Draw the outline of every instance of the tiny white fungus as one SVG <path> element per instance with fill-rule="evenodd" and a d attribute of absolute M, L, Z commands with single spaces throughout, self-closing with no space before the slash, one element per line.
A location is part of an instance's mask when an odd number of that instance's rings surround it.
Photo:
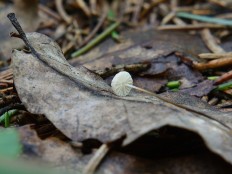
<path fill-rule="evenodd" d="M 155 94 L 151 92 L 141 88 L 137 87 L 133 85 L 133 80 L 131 76 L 128 72 L 124 71 L 120 71 L 122 72 L 117 73 L 114 77 L 111 83 L 112 90 L 113 90 L 116 95 L 121 96 L 127 96 L 130 92 L 132 88 L 145 93 L 157 96 Z"/>
<path fill-rule="evenodd" d="M 131 90 L 133 85 L 133 80 L 131 76 L 128 72 L 124 71 L 120 71 L 122 72 L 117 73 L 114 77 L 111 83 L 112 90 L 113 90 L 116 95 L 121 96 L 127 96 Z"/>

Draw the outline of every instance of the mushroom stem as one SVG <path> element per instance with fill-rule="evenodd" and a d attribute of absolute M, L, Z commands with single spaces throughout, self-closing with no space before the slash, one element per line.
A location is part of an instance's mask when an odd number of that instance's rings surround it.
<path fill-rule="evenodd" d="M 166 102 L 176 106 L 182 107 L 177 104 L 172 102 L 171 102 L 167 99 L 161 96 L 160 96 L 157 94 L 147 90 L 134 86 L 134 85 L 127 84 L 125 85 L 129 87 L 137 90 L 148 94 L 154 96 L 159 99 Z"/>
<path fill-rule="evenodd" d="M 134 85 L 127 84 L 125 85 L 129 87 L 137 90 L 148 94 L 155 95 L 154 93 L 144 89 L 134 86 Z"/>

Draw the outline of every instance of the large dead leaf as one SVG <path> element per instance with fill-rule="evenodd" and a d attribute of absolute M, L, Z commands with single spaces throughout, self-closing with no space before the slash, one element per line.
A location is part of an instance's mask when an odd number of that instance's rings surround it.
<path fill-rule="evenodd" d="M 62 131 L 65 135 L 74 140 L 81 141 L 91 138 L 97 139 L 103 142 L 108 142 L 116 140 L 126 135 L 123 145 L 127 145 L 139 137 L 148 132 L 166 125 L 170 125 L 190 130 L 199 134 L 204 140 L 206 144 L 211 150 L 220 155 L 226 160 L 232 163 L 232 139 L 230 129 L 232 126 L 229 115 L 214 111 L 209 112 L 221 113 L 219 116 L 212 115 L 213 120 L 205 116 L 190 112 L 163 102 L 154 97 L 133 92 L 127 97 L 121 98 L 117 97 L 111 92 L 111 88 L 101 79 L 83 67 L 74 68 L 69 65 L 63 56 L 59 47 L 49 38 L 43 35 L 36 33 L 26 34 L 31 44 L 41 56 L 42 62 L 30 54 L 27 54 L 21 51 L 14 50 L 13 55 L 13 68 L 15 85 L 20 98 L 28 110 L 33 113 L 46 115 L 52 121 L 56 127 Z M 206 104 L 200 108 L 195 105 L 196 110 L 207 113 Z M 194 103 L 189 105 L 188 100 L 180 100 L 185 106 L 194 108 Z M 225 126 L 216 120 L 218 119 L 226 125 Z M 197 105 L 202 105 L 198 101 Z M 227 120 L 221 118 L 227 118 Z"/>

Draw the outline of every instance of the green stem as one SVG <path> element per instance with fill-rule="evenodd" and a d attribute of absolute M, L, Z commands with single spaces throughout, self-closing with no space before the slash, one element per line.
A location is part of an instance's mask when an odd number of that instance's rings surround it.
<path fill-rule="evenodd" d="M 175 15 L 178 17 L 190 19 L 195 20 L 201 21 L 203 22 L 214 23 L 228 26 L 232 26 L 232 20 L 228 20 L 219 18 L 204 16 L 192 14 L 184 12 L 179 12 Z"/>
<path fill-rule="evenodd" d="M 5 128 L 9 127 L 10 123 L 10 116 L 9 112 L 6 112 L 5 115 Z"/>
<path fill-rule="evenodd" d="M 120 22 L 116 22 L 114 23 L 107 28 L 104 32 L 99 35 L 91 41 L 85 46 L 79 50 L 78 50 L 71 55 L 72 58 L 77 57 L 85 53 L 90 50 L 90 49 L 96 45 L 109 35 L 114 30 L 120 25 Z"/>
<path fill-rule="evenodd" d="M 1 116 L 0 117 L 0 122 L 1 124 L 4 120 L 5 127 L 9 127 L 10 123 L 10 118 L 17 113 L 18 110 L 16 109 L 14 109 L 6 112 Z"/>
<path fill-rule="evenodd" d="M 218 86 L 216 89 L 216 90 L 225 91 L 223 90 L 231 89 L 232 87 L 232 81 L 219 85 Z"/>
<path fill-rule="evenodd" d="M 120 42 L 120 37 L 118 33 L 119 32 L 113 31 L 112 30 L 111 36 L 115 41 Z M 116 15 L 113 10 L 109 10 L 108 15 L 107 16 L 109 20 L 116 20 Z"/>

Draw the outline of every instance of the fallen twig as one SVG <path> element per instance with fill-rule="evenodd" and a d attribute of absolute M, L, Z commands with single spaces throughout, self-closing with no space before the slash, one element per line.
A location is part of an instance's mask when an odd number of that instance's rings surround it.
<path fill-rule="evenodd" d="M 165 2 L 167 0 L 156 0 L 152 2 L 148 9 L 143 10 L 140 16 L 139 20 L 140 20 L 146 17 L 153 8 L 157 6 L 161 3 Z"/>
<path fill-rule="evenodd" d="M 215 40 L 215 39 L 208 28 L 206 28 L 201 31 L 201 36 L 204 42 L 209 49 L 214 53 L 225 53 L 225 50 L 218 45 Z"/>
<path fill-rule="evenodd" d="M 70 24 L 72 20 L 72 19 L 65 11 L 63 7 L 63 0 L 55 0 L 56 7 L 58 12 L 63 20 L 68 24 Z"/>
<path fill-rule="evenodd" d="M 175 12 L 173 11 L 169 13 L 162 19 L 161 24 L 161 25 L 165 25 L 166 24 L 175 17 Z"/>
<path fill-rule="evenodd" d="M 8 81 L 8 79 L 13 77 L 13 74 L 12 69 L 8 68 L 10 69 L 8 69 L 4 71 L 0 72 L 0 79 L 7 79 Z"/>
<path fill-rule="evenodd" d="M 9 87 L 9 88 L 2 89 L 1 88 L 0 93 L 5 93 L 11 91 L 13 91 L 13 87 Z"/>
<path fill-rule="evenodd" d="M 91 159 L 88 163 L 86 167 L 84 169 L 83 174 L 93 174 L 97 167 L 101 161 L 103 159 L 110 149 L 110 147 L 106 144 L 102 144 L 100 148 L 99 148 Z"/>
<path fill-rule="evenodd" d="M 76 3 L 88 17 L 91 15 L 90 10 L 86 4 L 85 1 L 81 0 L 77 0 L 75 1 Z"/>
<path fill-rule="evenodd" d="M 232 65 L 232 57 L 227 57 L 229 58 L 225 58 L 213 60 L 206 63 L 203 63 L 193 62 L 193 66 L 197 69 L 200 70 L 204 70 L 209 69 L 218 68 L 226 66 Z"/>
<path fill-rule="evenodd" d="M 198 58 L 207 59 L 217 59 L 229 57 L 232 57 L 232 52 L 228 52 L 224 53 L 204 53 L 197 55 L 200 57 Z"/>
<path fill-rule="evenodd" d="M 39 9 L 45 13 L 52 17 L 58 21 L 62 20 L 61 19 L 61 17 L 56 13 L 49 8 L 43 5 L 39 5 Z"/>
<path fill-rule="evenodd" d="M 232 79 L 232 70 L 224 74 L 215 81 L 215 84 L 220 84 L 227 81 Z"/>
<path fill-rule="evenodd" d="M 4 83 L 13 84 L 13 80 L 10 80 L 0 79 L 0 83 Z"/>
<path fill-rule="evenodd" d="M 104 32 L 99 35 L 91 41 L 84 47 L 71 54 L 71 56 L 72 58 L 77 57 L 84 53 L 88 51 L 97 44 L 110 34 L 111 34 L 111 32 L 117 28 L 120 24 L 120 22 L 116 22 L 114 23 L 107 28 Z"/>
<path fill-rule="evenodd" d="M 214 97 L 215 98 L 213 98 L 209 101 L 208 102 L 209 105 L 216 105 L 217 104 L 219 99 Z"/>
<path fill-rule="evenodd" d="M 81 47 L 90 41 L 95 35 L 99 29 L 100 29 L 104 22 L 107 16 L 107 14 L 108 13 L 104 12 L 100 19 L 98 23 L 88 36 L 86 37 L 79 47 Z"/>

